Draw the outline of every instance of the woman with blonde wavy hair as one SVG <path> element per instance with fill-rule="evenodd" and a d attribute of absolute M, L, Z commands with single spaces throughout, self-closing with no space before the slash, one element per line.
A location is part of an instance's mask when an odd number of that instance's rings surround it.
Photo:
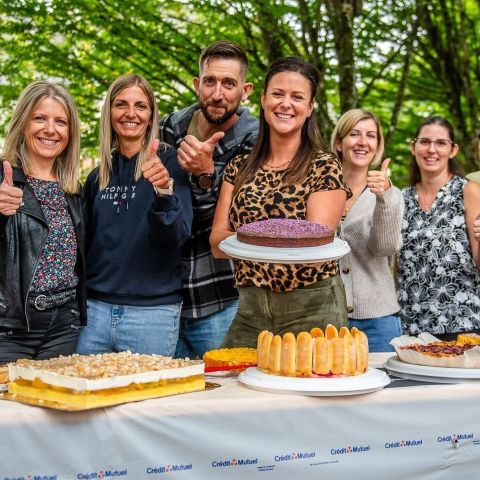
<path fill-rule="evenodd" d="M 84 227 L 79 183 L 80 135 L 77 110 L 71 95 L 62 86 L 44 81 L 36 81 L 27 86 L 20 96 L 7 132 L 0 174 L 0 363 L 26 358 L 41 359 L 74 353 L 81 325 L 86 322 L 86 306 L 84 244 Z"/>
<path fill-rule="evenodd" d="M 387 173 L 389 159 L 382 161 L 384 149 L 384 140 L 381 126 L 377 117 L 370 112 L 360 109 L 353 109 L 344 113 L 337 123 L 331 138 L 331 149 L 337 153 L 342 165 L 345 181 L 352 191 L 352 196 L 347 200 L 340 228 L 340 237 L 348 242 L 352 251 L 340 260 L 340 273 L 346 289 L 349 328 L 354 326 L 368 334 L 370 351 L 389 351 L 394 350 L 388 341 L 402 333 L 394 282 L 390 269 L 390 260 L 401 246 L 401 228 L 403 209 L 403 199 L 400 190 L 392 185 Z"/>
<path fill-rule="evenodd" d="M 182 301 L 181 262 L 181 246 L 189 238 L 192 218 L 192 209 L 188 176 L 178 165 L 175 151 L 162 146 L 157 138 L 158 126 L 158 113 L 153 90 L 145 79 L 139 75 L 129 74 L 118 77 L 109 88 L 102 110 L 100 126 L 100 165 L 89 174 L 84 188 L 87 253 L 88 324 L 81 332 L 78 347 L 80 353 L 101 353 L 128 350 L 141 353 L 173 355 L 177 342 Z"/>

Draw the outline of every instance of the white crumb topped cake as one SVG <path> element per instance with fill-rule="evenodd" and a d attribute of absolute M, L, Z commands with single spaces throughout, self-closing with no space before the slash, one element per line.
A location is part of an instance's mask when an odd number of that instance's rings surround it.
<path fill-rule="evenodd" d="M 81 408 L 92 408 L 180 393 L 205 389 L 204 362 L 196 360 L 174 359 L 157 355 L 147 355 L 126 352 L 92 355 L 82 355 L 62 356 L 46 360 L 31 360 L 23 359 L 9 365 L 9 394 Z"/>

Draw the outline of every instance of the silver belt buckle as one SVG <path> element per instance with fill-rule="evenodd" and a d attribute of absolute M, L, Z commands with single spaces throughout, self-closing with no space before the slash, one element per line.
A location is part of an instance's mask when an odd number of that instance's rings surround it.
<path fill-rule="evenodd" d="M 41 311 L 45 310 L 47 305 L 46 304 L 47 297 L 44 295 L 40 295 L 35 298 L 34 303 L 35 308 L 37 308 L 37 310 Z"/>

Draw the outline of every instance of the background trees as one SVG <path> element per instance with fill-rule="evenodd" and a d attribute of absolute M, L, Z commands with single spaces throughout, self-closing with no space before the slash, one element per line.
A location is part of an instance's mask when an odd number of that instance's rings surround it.
<path fill-rule="evenodd" d="M 479 161 L 466 148 L 479 127 L 480 65 L 480 44 L 479 33 L 480 3 L 476 0 L 406 0 L 402 2 L 387 0 L 253 0 L 249 1 L 187 0 L 139 0 L 135 2 L 120 0 L 11 0 L 0 3 L 0 134 L 8 121 L 13 103 L 24 86 L 33 79 L 47 77 L 64 82 L 75 97 L 82 117 L 84 155 L 96 155 L 98 113 L 105 91 L 113 79 L 122 73 L 135 72 L 143 75 L 154 85 L 162 114 L 195 101 L 191 78 L 198 72 L 197 60 L 201 49 L 212 41 L 222 38 L 238 41 L 246 48 L 251 64 L 249 78 L 256 86 L 249 105 L 256 110 L 265 67 L 275 58 L 286 55 L 299 55 L 317 66 L 322 76 L 316 101 L 321 131 L 327 141 L 337 117 L 346 109 L 357 106 L 373 110 L 382 120 L 387 140 L 387 155 L 393 157 L 392 168 L 395 181 L 404 185 L 409 156 L 407 140 L 412 136 L 421 118 L 433 113 L 444 114 L 454 123 L 463 154 L 461 158 L 467 171 L 480 169 Z"/>

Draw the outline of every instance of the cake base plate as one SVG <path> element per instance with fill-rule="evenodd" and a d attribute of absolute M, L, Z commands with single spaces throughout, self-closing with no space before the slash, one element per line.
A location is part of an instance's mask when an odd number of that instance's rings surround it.
<path fill-rule="evenodd" d="M 277 393 L 302 395 L 313 396 L 335 396 L 356 395 L 370 393 L 382 389 L 390 383 L 390 379 L 386 373 L 380 370 L 370 368 L 363 374 L 352 376 L 340 376 L 307 378 L 295 377 L 289 377 L 266 374 L 257 369 L 252 367 L 241 373 L 238 378 L 238 381 L 250 388 L 263 391 Z"/>
<path fill-rule="evenodd" d="M 384 364 L 384 368 L 391 374 L 401 378 L 426 382 L 441 383 L 451 383 L 480 382 L 480 369 L 461 368 L 439 367 L 420 365 L 407 363 L 394 356 L 389 358 Z"/>
<path fill-rule="evenodd" d="M 71 412 L 75 412 L 100 409 L 107 408 L 105 407 L 120 405 L 119 403 L 110 405 L 91 407 L 86 407 L 74 406 L 51 401 L 16 395 L 5 392 L 0 392 L 0 400 L 7 400 L 25 404 L 27 405 L 62 411 Z M 218 388 L 222 385 L 212 382 L 205 382 L 205 389 L 193 390 L 191 392 L 200 391 L 206 391 Z M 163 397 L 152 397 L 154 398 L 149 398 L 134 400 L 123 402 L 120 404 L 130 403 L 147 400 L 150 400 Z M 189 392 L 182 392 L 185 393 L 191 393 Z"/>
<path fill-rule="evenodd" d="M 219 245 L 219 249 L 233 258 L 252 261 L 270 263 L 295 264 L 316 263 L 339 259 L 350 252 L 350 248 L 347 242 L 335 237 L 333 242 L 326 245 L 314 247 L 290 248 L 268 247 L 247 244 L 239 241 L 235 234 L 223 240 Z"/>

